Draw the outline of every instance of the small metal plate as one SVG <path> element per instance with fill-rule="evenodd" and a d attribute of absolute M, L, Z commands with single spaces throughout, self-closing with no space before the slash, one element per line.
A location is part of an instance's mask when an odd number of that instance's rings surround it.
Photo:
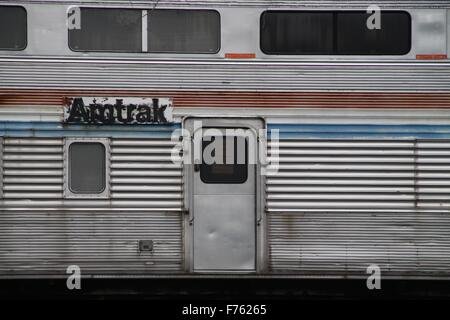
<path fill-rule="evenodd" d="M 153 241 L 151 240 L 139 240 L 139 251 L 144 252 L 154 251 L 153 250 Z"/>

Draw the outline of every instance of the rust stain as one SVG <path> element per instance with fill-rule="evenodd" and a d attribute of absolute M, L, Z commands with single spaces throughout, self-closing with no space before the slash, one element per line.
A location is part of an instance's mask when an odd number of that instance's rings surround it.
<path fill-rule="evenodd" d="M 299 93 L 283 92 L 240 92 L 218 91 L 164 91 L 130 90 L 50 90 L 28 89 L 13 90 L 9 89 L 0 89 L 0 105 L 33 105 L 62 106 L 69 102 L 70 97 L 85 96 L 162 97 L 173 97 L 174 107 L 214 107 L 237 108 L 450 108 L 450 93 L 364 93 L 344 92 L 340 93 L 332 92 L 303 92 Z"/>

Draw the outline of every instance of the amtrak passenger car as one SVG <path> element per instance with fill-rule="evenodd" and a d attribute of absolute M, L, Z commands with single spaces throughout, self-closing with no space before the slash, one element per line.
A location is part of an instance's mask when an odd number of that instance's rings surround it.
<path fill-rule="evenodd" d="M 0 278 L 65 277 L 68 266 L 78 266 L 83 277 L 187 277 L 366 277 L 368 266 L 378 265 L 384 278 L 450 278 L 450 32 L 450 1 L 377 0 L 315 1 L 252 0 L 122 1 L 25 0 L 0 2 Z M 203 158 L 206 149 L 224 136 L 222 155 L 244 155 L 240 162 L 210 163 Z"/>

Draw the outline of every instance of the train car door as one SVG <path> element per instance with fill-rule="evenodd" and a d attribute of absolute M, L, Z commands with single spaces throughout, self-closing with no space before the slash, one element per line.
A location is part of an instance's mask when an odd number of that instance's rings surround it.
<path fill-rule="evenodd" d="M 256 220 L 257 200 L 256 196 L 257 166 L 257 151 L 258 147 L 257 130 L 263 126 L 260 120 L 190 119 L 185 125 L 194 131 L 191 142 L 193 151 L 191 212 L 192 252 L 193 272 L 229 272 L 234 271 L 251 272 L 256 270 Z M 197 122 L 196 126 L 193 121 Z"/>

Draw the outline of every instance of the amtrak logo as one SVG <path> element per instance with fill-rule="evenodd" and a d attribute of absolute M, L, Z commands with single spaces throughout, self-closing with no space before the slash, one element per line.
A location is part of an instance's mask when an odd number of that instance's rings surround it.
<path fill-rule="evenodd" d="M 164 124 L 172 122 L 172 100 L 167 98 L 107 98 L 78 97 L 70 99 L 69 105 L 65 108 L 63 122 L 67 124 Z"/>

